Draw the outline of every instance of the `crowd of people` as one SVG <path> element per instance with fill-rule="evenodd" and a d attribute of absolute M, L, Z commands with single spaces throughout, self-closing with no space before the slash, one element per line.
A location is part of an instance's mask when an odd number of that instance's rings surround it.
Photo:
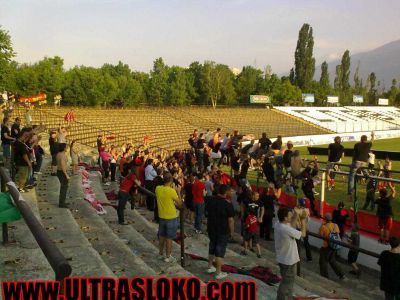
<path fill-rule="evenodd" d="M 125 225 L 124 208 L 130 200 L 132 207 L 143 206 L 154 213 L 154 221 L 159 223 L 159 258 L 167 262 L 177 261 L 172 255 L 172 242 L 176 239 L 178 226 L 177 215 L 182 213 L 187 223 L 193 223 L 194 234 L 203 234 L 205 222 L 209 239 L 209 260 L 208 273 L 215 273 L 216 279 L 223 279 L 228 275 L 221 270 L 227 246 L 235 231 L 235 216 L 240 223 L 243 240 L 242 256 L 254 251 L 258 258 L 262 257 L 260 239 L 274 242 L 282 279 L 278 292 L 278 299 L 288 299 L 292 292 L 295 275 L 299 273 L 300 250 L 304 247 L 307 261 L 313 261 L 311 249 L 308 239 L 308 223 L 310 216 L 321 217 L 314 198 L 317 194 L 315 187 L 319 182 L 319 161 L 315 158 L 310 161 L 303 160 L 291 141 L 284 143 L 279 135 L 273 143 L 264 132 L 257 142 L 253 137 L 248 141 L 237 131 L 223 135 L 221 128 L 214 132 L 207 130 L 204 134 L 194 130 L 188 141 L 190 149 L 169 153 L 153 148 L 147 143 L 136 147 L 131 144 L 114 145 L 102 135 L 97 138 L 98 161 L 102 175 L 103 184 L 108 186 L 112 182 L 119 182 L 117 215 L 119 224 Z M 399 239 L 389 237 L 393 212 L 390 204 L 395 194 L 394 185 L 388 184 L 380 187 L 375 177 L 374 165 L 371 161 L 373 135 L 370 143 L 364 135 L 354 147 L 353 161 L 348 182 L 348 194 L 352 195 L 357 172 L 361 172 L 367 181 L 367 194 L 365 208 L 376 205 L 382 234 L 381 242 L 392 245 L 391 254 L 384 254 L 378 262 L 386 274 L 399 265 L 391 265 L 387 262 L 398 258 Z M 1 136 L 5 166 L 11 169 L 14 164 L 16 171 L 16 183 L 21 193 L 35 186 L 35 174 L 39 174 L 44 153 L 43 148 L 39 145 L 40 139 L 39 128 L 20 128 L 20 121 L 17 117 L 10 130 L 9 118 L 4 118 L 1 129 Z M 329 264 L 340 279 L 345 279 L 344 272 L 336 260 L 340 245 L 334 241 L 346 241 L 357 248 L 360 244 L 359 225 L 353 224 L 350 234 L 346 234 L 344 229 L 347 218 L 343 203 L 339 203 L 336 210 L 323 216 L 319 234 L 325 239 L 320 251 L 319 262 L 321 275 L 327 277 Z M 67 155 L 67 130 L 63 126 L 51 132 L 49 140 L 52 170 L 51 175 L 58 177 L 60 184 L 59 207 L 69 207 L 66 198 L 70 176 Z M 329 190 L 335 188 L 335 172 L 340 164 L 344 150 L 339 136 L 328 148 L 328 160 L 327 169 Z M 267 187 L 260 192 L 253 190 L 248 179 L 249 170 L 255 170 L 259 177 L 266 179 Z M 283 191 L 296 194 L 297 202 L 295 208 L 278 207 L 278 201 Z M 69 152 L 73 175 L 78 173 L 79 153 L 73 140 Z M 352 269 L 351 273 L 360 277 L 360 269 L 357 263 L 358 252 L 352 249 L 347 257 Z M 239 204 L 239 213 L 235 213 L 233 198 Z M 390 170 L 391 162 L 386 159 L 384 169 Z M 230 166 L 231 175 L 223 171 L 224 165 Z M 375 190 L 379 188 L 379 198 L 375 199 Z M 398 292 L 393 288 L 386 293 Z M 391 172 L 385 172 L 384 176 L 389 177 Z"/>

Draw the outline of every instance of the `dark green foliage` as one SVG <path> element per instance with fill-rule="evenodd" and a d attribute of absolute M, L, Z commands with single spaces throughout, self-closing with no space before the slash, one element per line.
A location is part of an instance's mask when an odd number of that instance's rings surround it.
<path fill-rule="evenodd" d="M 312 27 L 308 24 L 303 24 L 299 32 L 299 33 L 295 55 L 295 60 L 294 79 L 297 86 L 301 89 L 306 92 L 310 85 L 314 75 L 315 69 L 315 59 L 313 56 L 313 48 L 314 44 Z"/>

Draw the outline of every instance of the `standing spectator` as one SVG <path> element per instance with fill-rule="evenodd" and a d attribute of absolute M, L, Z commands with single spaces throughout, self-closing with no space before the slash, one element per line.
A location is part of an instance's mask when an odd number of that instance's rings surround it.
<path fill-rule="evenodd" d="M 337 163 L 340 163 L 344 155 L 344 148 L 342 144 L 341 143 L 341 137 L 337 135 L 334 139 L 334 143 L 329 144 L 328 149 L 328 162 L 327 166 L 328 182 L 328 190 L 334 189 L 335 185 L 335 174 L 330 172 L 333 170 L 337 169 Z"/>
<path fill-rule="evenodd" d="M 272 227 L 272 222 L 275 215 L 275 203 L 280 196 L 280 190 L 276 190 L 274 184 L 270 183 L 267 191 L 265 191 L 261 194 L 260 201 L 264 207 L 264 213 L 262 222 L 260 225 L 260 237 L 268 241 L 272 241 L 271 235 L 273 226 Z"/>
<path fill-rule="evenodd" d="M 223 163 L 225 156 L 227 159 L 227 163 L 229 166 L 229 145 L 230 139 L 231 137 L 229 133 L 226 133 L 226 135 L 223 139 L 221 143 L 220 152 L 221 150 L 221 158 L 218 163 L 218 168 Z"/>
<path fill-rule="evenodd" d="M 220 185 L 217 196 L 213 197 L 207 204 L 208 224 L 207 228 L 210 241 L 209 244 L 209 254 L 208 273 L 212 273 L 216 272 L 215 278 L 219 280 L 227 277 L 227 273 L 221 271 L 228 241 L 234 230 L 234 209 L 231 201 L 231 188 L 226 185 Z M 215 261 L 215 267 L 212 265 Z"/>
<path fill-rule="evenodd" d="M 111 182 L 115 182 L 116 180 L 117 160 L 118 162 L 119 157 L 118 150 L 114 145 L 111 145 L 111 151 L 110 149 L 111 159 L 110 163 L 111 177 Z"/>
<path fill-rule="evenodd" d="M 211 139 L 212 141 L 213 136 L 212 131 L 211 133 L 209 128 L 208 130 L 207 128 L 205 136 L 204 139 L 205 137 L 205 141 L 208 145 Z"/>
<path fill-rule="evenodd" d="M 297 264 L 300 260 L 297 247 L 296 240 L 300 239 L 302 235 L 301 231 L 297 230 L 291 226 L 296 217 L 294 213 L 286 207 L 283 207 L 279 209 L 277 214 L 279 222 L 276 222 L 274 234 L 276 258 L 279 265 L 282 279 L 277 292 L 277 300 L 288 300 L 293 298 L 293 289 L 295 278 Z"/>
<path fill-rule="evenodd" d="M 325 213 L 325 222 L 320 226 L 319 233 L 324 239 L 323 245 L 320 249 L 320 259 L 319 257 L 320 272 L 321 276 L 329 278 L 328 273 L 328 262 L 336 274 L 340 279 L 344 279 L 345 277 L 341 269 L 336 260 L 336 250 L 334 245 L 330 241 L 335 239 L 339 241 L 339 229 L 338 225 L 332 222 L 332 215 L 329 213 Z"/>
<path fill-rule="evenodd" d="M 59 148 L 56 158 L 57 164 L 57 176 L 59 180 L 60 184 L 59 205 L 60 208 L 68 208 L 68 203 L 66 203 L 66 199 L 68 187 L 68 182 L 70 178 L 67 173 L 67 164 L 66 149 L 66 145 L 65 143 L 61 143 L 58 148 Z"/>
<path fill-rule="evenodd" d="M 178 208 L 182 208 L 183 204 L 181 199 L 174 188 L 172 188 L 173 184 L 173 176 L 169 173 L 164 174 L 164 185 L 156 187 L 155 192 L 157 201 L 159 217 L 159 228 L 158 232 L 159 240 L 159 258 L 164 260 L 167 263 L 174 262 L 177 260 L 171 255 L 172 251 L 172 242 L 176 237 L 178 225 L 176 205 Z M 164 255 L 164 249 L 165 251 L 165 258 Z"/>
<path fill-rule="evenodd" d="M 389 241 L 391 248 L 390 250 L 386 250 L 381 253 L 377 263 L 381 266 L 380 289 L 385 292 L 385 300 L 396 300 L 400 299 L 400 275 L 399 277 L 400 269 L 400 239 L 397 237 L 390 237 Z"/>
<path fill-rule="evenodd" d="M 242 186 L 247 185 L 247 174 L 250 166 L 249 159 L 248 155 L 244 154 L 243 156 L 242 154 L 242 162 L 240 166 L 239 181 L 239 185 Z"/>
<path fill-rule="evenodd" d="M 352 195 L 354 189 L 354 185 L 355 177 L 359 169 L 367 166 L 370 151 L 375 137 L 374 132 L 371 132 L 371 139 L 369 143 L 366 135 L 362 135 L 360 141 L 354 145 L 354 149 L 352 163 L 349 174 L 348 179 L 348 195 Z M 366 177 L 367 176 L 366 169 L 360 169 Z"/>
<path fill-rule="evenodd" d="M 194 221 L 194 210 L 193 195 L 192 188 L 194 180 L 194 175 L 190 174 L 184 186 L 184 202 L 186 209 L 186 219 L 189 223 L 193 223 Z"/>
<path fill-rule="evenodd" d="M 44 151 L 40 144 L 39 144 L 41 140 L 42 137 L 39 135 L 37 139 L 37 140 L 33 146 L 33 147 L 35 154 L 35 160 L 36 160 L 34 165 L 33 168 L 34 173 L 39 175 L 43 173 L 41 173 L 41 168 L 43 160 Z"/>
<path fill-rule="evenodd" d="M 206 142 L 204 138 L 204 134 L 202 132 L 199 136 L 199 137 L 196 144 L 196 156 L 199 169 L 200 172 L 203 172 L 204 168 L 205 147 L 205 144 Z"/>
<path fill-rule="evenodd" d="M 108 186 L 109 184 L 110 186 L 110 182 L 107 182 L 108 178 L 109 178 L 110 168 L 110 164 L 111 156 L 106 147 L 102 146 L 100 150 L 101 166 L 102 166 L 103 176 L 103 183 Z"/>
<path fill-rule="evenodd" d="M 241 254 L 243 255 L 247 255 L 247 251 L 250 247 L 250 243 L 252 243 L 252 246 L 256 245 L 257 251 L 257 257 L 261 259 L 261 252 L 260 247 L 258 241 L 257 233 L 259 225 L 259 220 L 257 217 L 258 213 L 256 209 L 250 209 L 249 213 L 245 221 L 244 245 L 244 249 Z"/>
<path fill-rule="evenodd" d="M 75 140 L 73 140 L 70 145 L 70 154 L 72 167 L 73 175 L 77 175 L 78 173 L 78 168 L 79 158 L 77 150 L 75 144 Z"/>
<path fill-rule="evenodd" d="M 345 227 L 346 221 L 349 217 L 348 213 L 347 212 L 344 208 L 344 203 L 341 201 L 340 201 L 337 206 L 337 207 L 332 213 L 332 222 L 338 225 L 340 233 L 340 237 L 343 238 L 345 231 Z"/>
<path fill-rule="evenodd" d="M 282 161 L 283 159 L 283 164 L 285 168 L 286 172 L 286 174 L 289 174 L 291 171 L 291 159 L 294 153 L 292 149 L 293 149 L 293 143 L 290 141 L 288 141 L 287 144 L 287 148 L 284 153 L 283 156 Z"/>
<path fill-rule="evenodd" d="M 127 225 L 129 224 L 125 222 L 124 215 L 124 211 L 127 201 L 130 199 L 131 195 L 131 190 L 134 185 L 139 186 L 140 186 L 140 182 L 136 177 L 133 171 L 133 169 L 131 169 L 129 173 L 126 177 L 124 177 L 120 185 L 120 188 L 118 194 L 118 204 L 117 208 L 118 222 L 121 225 Z"/>
<path fill-rule="evenodd" d="M 302 238 L 304 246 L 306 253 L 307 261 L 312 261 L 312 257 L 310 244 L 309 244 L 307 231 L 308 229 L 308 224 L 310 215 L 310 211 L 309 210 L 306 206 L 306 202 L 304 198 L 299 198 L 301 199 L 298 199 L 297 205 L 294 209 L 295 212 L 297 217 L 296 220 L 296 229 L 301 231 L 302 233 Z M 300 252 L 300 240 L 297 241 L 298 248 L 299 254 Z M 298 267 L 298 274 L 300 274 L 299 269 Z"/>
<path fill-rule="evenodd" d="M 195 218 L 194 226 L 196 234 L 200 234 L 202 229 L 202 225 L 204 210 L 204 196 L 206 192 L 206 188 L 204 183 L 202 182 L 203 178 L 202 174 L 200 172 L 195 180 L 192 186 L 193 202 L 194 206 Z"/>
<path fill-rule="evenodd" d="M 17 139 L 19 135 L 21 130 L 20 131 L 20 127 L 21 121 L 19 117 L 17 117 L 16 116 L 15 121 L 11 128 L 11 136 L 16 139 Z"/>
<path fill-rule="evenodd" d="M 12 168 L 11 167 L 11 142 L 13 142 L 16 140 L 11 135 L 9 127 L 9 120 L 6 116 L 6 118 L 4 118 L 2 123 L 1 126 L 1 139 L 3 152 L 4 166 L 8 169 Z"/>
<path fill-rule="evenodd" d="M 348 253 L 348 262 L 352 267 L 352 271 L 350 271 L 350 273 L 359 277 L 361 272 L 356 262 L 357 262 L 358 254 L 359 252 L 355 250 L 351 249 L 350 249 Z M 355 247 L 359 247 L 360 245 L 360 240 L 359 227 L 357 223 L 354 223 L 352 227 L 351 233 L 350 237 L 347 238 L 351 245 Z"/>
<path fill-rule="evenodd" d="M 61 125 L 58 131 L 57 140 L 58 143 L 66 143 L 66 137 L 68 133 L 67 132 L 66 128 L 62 126 Z"/>
<path fill-rule="evenodd" d="M 318 163 L 315 161 L 311 163 L 307 167 L 302 173 L 302 190 L 305 196 L 309 199 L 311 211 L 314 216 L 319 216 L 319 214 L 315 207 L 315 202 L 314 183 L 313 177 L 318 174 Z M 313 168 L 311 168 L 311 164 L 314 164 Z"/>
<path fill-rule="evenodd" d="M 375 207 L 375 194 L 377 187 L 377 179 L 373 178 L 369 178 L 369 179 L 366 186 L 366 197 L 365 202 L 362 209 L 364 210 L 368 209 L 369 206 L 370 208 L 370 210 L 373 211 Z M 371 176 L 375 176 L 375 171 L 371 169 L 370 174 Z"/>
<path fill-rule="evenodd" d="M 156 173 L 157 171 L 157 176 L 153 179 L 153 183 L 154 191 L 157 186 L 162 186 L 164 183 L 163 176 L 162 178 L 163 171 L 161 168 L 157 168 Z M 157 202 L 155 199 L 154 204 L 154 218 L 155 222 L 159 223 L 159 218 Z"/>
<path fill-rule="evenodd" d="M 26 143 L 29 141 L 30 134 L 28 129 L 24 128 L 20 133 L 20 135 L 14 145 L 14 162 L 16 166 L 16 183 L 19 191 L 22 193 L 26 192 L 25 188 L 26 182 L 27 184 L 28 177 L 32 168 L 32 164 L 30 159 L 30 155 L 28 147 Z"/>
<path fill-rule="evenodd" d="M 52 168 L 51 174 L 52 176 L 56 176 L 57 168 L 57 162 L 56 157 L 59 149 L 59 145 L 57 141 L 57 134 L 55 131 L 51 131 L 50 134 L 49 140 L 50 152 L 52 158 L 51 165 L 51 170 Z"/>
<path fill-rule="evenodd" d="M 145 188 L 153 193 L 155 189 L 153 182 L 155 177 L 157 176 L 157 173 L 153 165 L 153 159 L 147 159 L 144 171 L 145 181 Z M 147 209 L 151 211 L 154 211 L 155 201 L 154 197 L 147 195 L 146 200 Z"/>
<path fill-rule="evenodd" d="M 276 154 L 281 150 L 282 146 L 282 136 L 278 135 L 275 141 L 272 143 L 271 148 L 274 152 Z"/>
<path fill-rule="evenodd" d="M 390 232 L 392 225 L 392 220 L 393 212 L 391 203 L 395 197 L 396 193 L 394 186 L 388 185 L 391 191 L 391 195 L 388 195 L 388 192 L 386 188 L 379 190 L 380 197 L 376 200 L 377 208 L 377 212 L 376 214 L 378 218 L 378 224 L 380 231 L 380 238 L 378 242 L 388 244 Z"/>
<path fill-rule="evenodd" d="M 264 154 L 268 152 L 270 147 L 272 144 L 271 140 L 268 138 L 266 132 L 262 133 L 262 137 L 259 140 L 260 148 Z"/>
<path fill-rule="evenodd" d="M 295 150 L 291 158 L 291 164 L 290 166 L 291 170 L 291 174 L 294 179 L 298 178 L 300 177 L 305 165 L 303 160 L 300 155 L 300 151 L 299 150 Z"/>
<path fill-rule="evenodd" d="M 205 180 L 204 184 L 206 189 L 206 197 L 211 197 L 213 195 L 214 187 L 214 182 L 210 179 L 210 175 L 208 174 L 205 175 Z"/>

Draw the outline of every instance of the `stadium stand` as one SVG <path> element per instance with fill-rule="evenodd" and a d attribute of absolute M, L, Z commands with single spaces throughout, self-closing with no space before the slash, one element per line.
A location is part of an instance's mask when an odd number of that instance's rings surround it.
<path fill-rule="evenodd" d="M 319 126 L 338 133 L 377 130 L 390 130 L 400 128 L 400 110 L 395 107 L 352 106 L 338 107 L 292 107 L 287 106 L 274 108 L 291 115 L 305 120 Z"/>
<path fill-rule="evenodd" d="M 188 135 L 195 128 L 204 132 L 209 128 L 213 130 L 218 127 L 222 128 L 224 132 L 236 130 L 244 134 L 252 134 L 257 138 L 265 131 L 271 138 L 279 135 L 286 136 L 320 134 L 330 132 L 322 127 L 294 116 L 290 116 L 274 109 L 256 108 L 222 108 L 216 109 L 200 107 L 180 108 L 159 108 L 115 109 L 77 108 L 43 108 L 30 110 L 33 123 L 41 123 L 48 128 L 56 128 L 62 125 L 69 125 L 69 139 L 75 139 L 84 145 L 94 146 L 98 135 L 105 135 L 114 140 L 116 144 L 128 143 L 142 143 L 145 135 L 150 136 L 152 146 L 157 146 L 168 150 L 183 149 L 188 147 Z M 64 120 L 64 116 L 72 110 L 76 117 L 76 121 L 68 123 Z M 25 111 L 19 108 L 14 112 L 24 120 Z"/>

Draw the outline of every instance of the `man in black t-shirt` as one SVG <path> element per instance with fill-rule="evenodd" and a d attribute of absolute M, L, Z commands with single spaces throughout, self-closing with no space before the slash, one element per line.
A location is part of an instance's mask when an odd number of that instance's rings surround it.
<path fill-rule="evenodd" d="M 282 136 L 278 135 L 276 140 L 272 143 L 271 148 L 273 150 L 281 150 L 282 144 Z"/>
<path fill-rule="evenodd" d="M 267 153 L 272 143 L 270 139 L 268 138 L 266 133 L 262 133 L 262 137 L 259 139 L 260 149 L 264 152 L 262 153 Z"/>
<path fill-rule="evenodd" d="M 342 158 L 344 155 L 344 148 L 342 144 L 341 143 L 341 137 L 337 135 L 334 139 L 334 143 L 329 144 L 328 149 L 328 162 L 327 166 L 328 182 L 328 190 L 330 190 L 335 187 L 335 173 L 331 173 L 331 170 L 337 169 L 337 163 L 340 163 Z"/>
<path fill-rule="evenodd" d="M 230 202 L 231 196 L 231 188 L 227 185 L 221 185 L 219 188 L 218 195 L 210 199 L 206 204 L 206 210 L 208 214 L 207 229 L 210 241 L 209 246 L 209 263 L 207 273 L 216 273 L 216 279 L 222 279 L 227 277 L 227 273 L 220 271 L 223 264 L 223 259 L 225 254 L 228 241 L 231 235 L 234 231 L 234 209 L 232 203 Z M 215 260 L 215 267 L 212 265 Z"/>
<path fill-rule="evenodd" d="M 353 159 L 348 178 L 348 195 L 352 195 L 354 188 L 354 183 L 356 174 L 358 169 L 363 168 L 361 169 L 365 177 L 368 177 L 367 171 L 365 168 L 368 164 L 369 153 L 371 149 L 374 138 L 375 137 L 374 132 L 371 132 L 371 138 L 370 142 L 367 141 L 368 139 L 366 135 L 361 135 L 361 141 L 355 144 L 354 146 Z"/>
<path fill-rule="evenodd" d="M 397 237 L 391 237 L 389 241 L 392 250 L 386 250 L 381 253 L 378 260 L 378 264 L 381 268 L 380 287 L 385 293 L 385 299 L 395 300 L 396 299 L 400 299 L 400 275 L 399 277 L 400 269 L 400 239 Z"/>
<path fill-rule="evenodd" d="M 389 187 L 391 190 L 391 195 L 388 195 L 388 190 L 385 188 L 379 190 L 380 197 L 375 202 L 377 205 L 377 212 L 376 214 L 378 218 L 378 226 L 380 230 L 380 237 L 379 242 L 384 243 L 388 243 L 390 232 L 392 225 L 393 221 L 392 219 L 393 215 L 392 202 L 396 194 L 394 187 L 395 186 L 389 185 Z"/>
<path fill-rule="evenodd" d="M 18 117 L 14 119 L 16 120 L 15 121 L 11 128 L 11 136 L 16 139 L 18 138 L 20 131 L 20 127 L 21 121 L 19 117 Z"/>

